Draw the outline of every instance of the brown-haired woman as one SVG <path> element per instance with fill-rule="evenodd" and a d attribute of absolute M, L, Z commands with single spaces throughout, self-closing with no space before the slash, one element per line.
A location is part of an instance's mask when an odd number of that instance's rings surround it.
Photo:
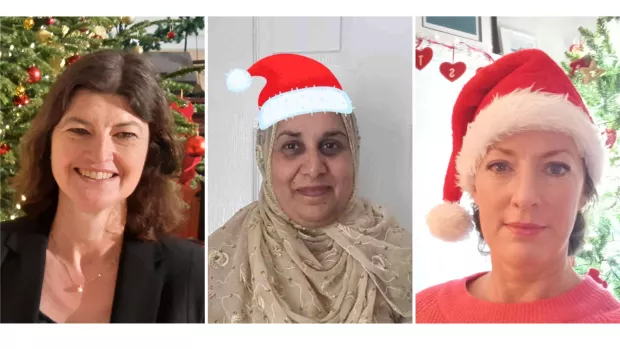
<path fill-rule="evenodd" d="M 120 51 L 101 51 L 86 56 L 70 66 L 59 76 L 22 142 L 20 154 L 20 171 L 14 179 L 16 191 L 28 199 L 22 206 L 26 216 L 9 222 L 2 222 L 1 323 L 57 322 L 99 323 L 204 322 L 204 250 L 200 245 L 168 235 L 182 222 L 184 207 L 174 177 L 179 159 L 169 108 L 153 68 L 144 56 Z"/>

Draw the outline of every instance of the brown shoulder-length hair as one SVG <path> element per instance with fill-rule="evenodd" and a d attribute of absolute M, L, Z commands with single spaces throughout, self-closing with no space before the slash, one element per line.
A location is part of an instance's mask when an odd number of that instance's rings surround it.
<path fill-rule="evenodd" d="M 143 172 L 135 191 L 128 197 L 126 225 L 130 233 L 143 240 L 157 240 L 157 235 L 172 233 L 182 222 L 185 208 L 175 177 L 180 157 L 180 149 L 174 138 L 172 115 L 163 90 L 159 85 L 158 75 L 145 56 L 129 52 L 113 50 L 103 50 L 85 56 L 66 68 L 53 85 L 23 138 L 20 146 L 19 159 L 20 168 L 12 183 L 19 195 L 25 195 L 26 200 L 22 205 L 24 213 L 35 218 L 56 210 L 59 189 L 51 171 L 51 135 L 69 106 L 76 92 L 83 89 L 99 93 L 120 95 L 127 99 L 135 115 L 149 125 L 149 147 Z"/>

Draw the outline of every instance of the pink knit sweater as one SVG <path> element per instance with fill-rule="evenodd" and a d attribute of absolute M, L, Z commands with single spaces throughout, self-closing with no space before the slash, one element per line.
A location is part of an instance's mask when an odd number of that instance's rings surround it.
<path fill-rule="evenodd" d="M 570 290 L 556 297 L 530 302 L 505 304 L 488 302 L 476 299 L 466 289 L 466 283 L 485 274 L 484 272 L 461 279 L 434 286 L 419 292 L 416 296 L 416 323 L 423 323 L 620 323 L 620 301 L 616 300 L 612 295 L 589 276 L 585 276 L 582 282 Z"/>

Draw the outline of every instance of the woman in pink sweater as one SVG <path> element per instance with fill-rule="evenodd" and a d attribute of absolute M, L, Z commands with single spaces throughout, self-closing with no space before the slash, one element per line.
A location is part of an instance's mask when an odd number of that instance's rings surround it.
<path fill-rule="evenodd" d="M 538 50 L 523 50 L 505 56 L 477 73 L 464 87 L 455 104 L 452 118 L 453 150 L 446 176 L 443 196 L 444 202 L 432 210 L 428 217 L 428 225 L 434 235 L 445 241 L 457 241 L 465 238 L 475 226 L 483 245 L 488 245 L 493 270 L 431 287 L 416 295 L 416 322 L 421 323 L 620 323 L 620 302 L 591 276 L 579 276 L 572 267 L 571 259 L 584 243 L 585 223 L 582 210 L 596 195 L 596 188 L 601 179 L 605 158 L 599 130 L 594 124 L 580 96 L 565 73 L 548 55 Z M 468 193 L 474 201 L 473 218 L 458 204 L 463 193 Z"/>

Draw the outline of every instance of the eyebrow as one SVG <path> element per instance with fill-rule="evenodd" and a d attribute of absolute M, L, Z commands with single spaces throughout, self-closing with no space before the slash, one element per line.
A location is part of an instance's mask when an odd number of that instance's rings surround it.
<path fill-rule="evenodd" d="M 73 116 L 69 116 L 65 118 L 64 118 L 62 122 L 62 124 L 66 124 L 72 122 L 78 123 L 87 126 L 92 126 L 93 124 L 89 121 L 79 117 Z M 135 121 L 126 121 L 128 122 L 123 122 L 115 124 L 113 127 L 117 127 L 134 126 L 140 129 L 140 125 Z"/>
<path fill-rule="evenodd" d="M 346 137 L 346 134 L 343 132 L 338 130 L 334 130 L 332 131 L 328 131 L 324 133 L 323 133 L 322 137 L 325 138 L 330 137 L 334 137 L 340 135 Z M 301 136 L 301 132 L 283 131 L 278 135 L 277 139 L 284 135 L 295 138 L 299 138 Z"/>
<path fill-rule="evenodd" d="M 299 138 L 301 136 L 301 132 L 300 132 L 282 131 L 278 136 L 277 138 L 279 138 L 283 136 L 287 136 L 295 138 Z"/>
<path fill-rule="evenodd" d="M 324 132 L 323 137 L 333 137 L 341 135 L 342 136 L 347 137 L 346 134 L 341 131 L 337 130 L 333 131 Z"/>
<path fill-rule="evenodd" d="M 568 150 L 564 149 L 559 149 L 555 150 L 548 151 L 538 156 L 541 158 L 547 158 L 563 153 L 565 153 L 572 156 L 572 155 Z M 504 154 L 508 156 L 516 156 L 515 152 L 511 150 L 502 148 L 500 147 L 494 147 L 490 150 L 495 150 Z"/>

